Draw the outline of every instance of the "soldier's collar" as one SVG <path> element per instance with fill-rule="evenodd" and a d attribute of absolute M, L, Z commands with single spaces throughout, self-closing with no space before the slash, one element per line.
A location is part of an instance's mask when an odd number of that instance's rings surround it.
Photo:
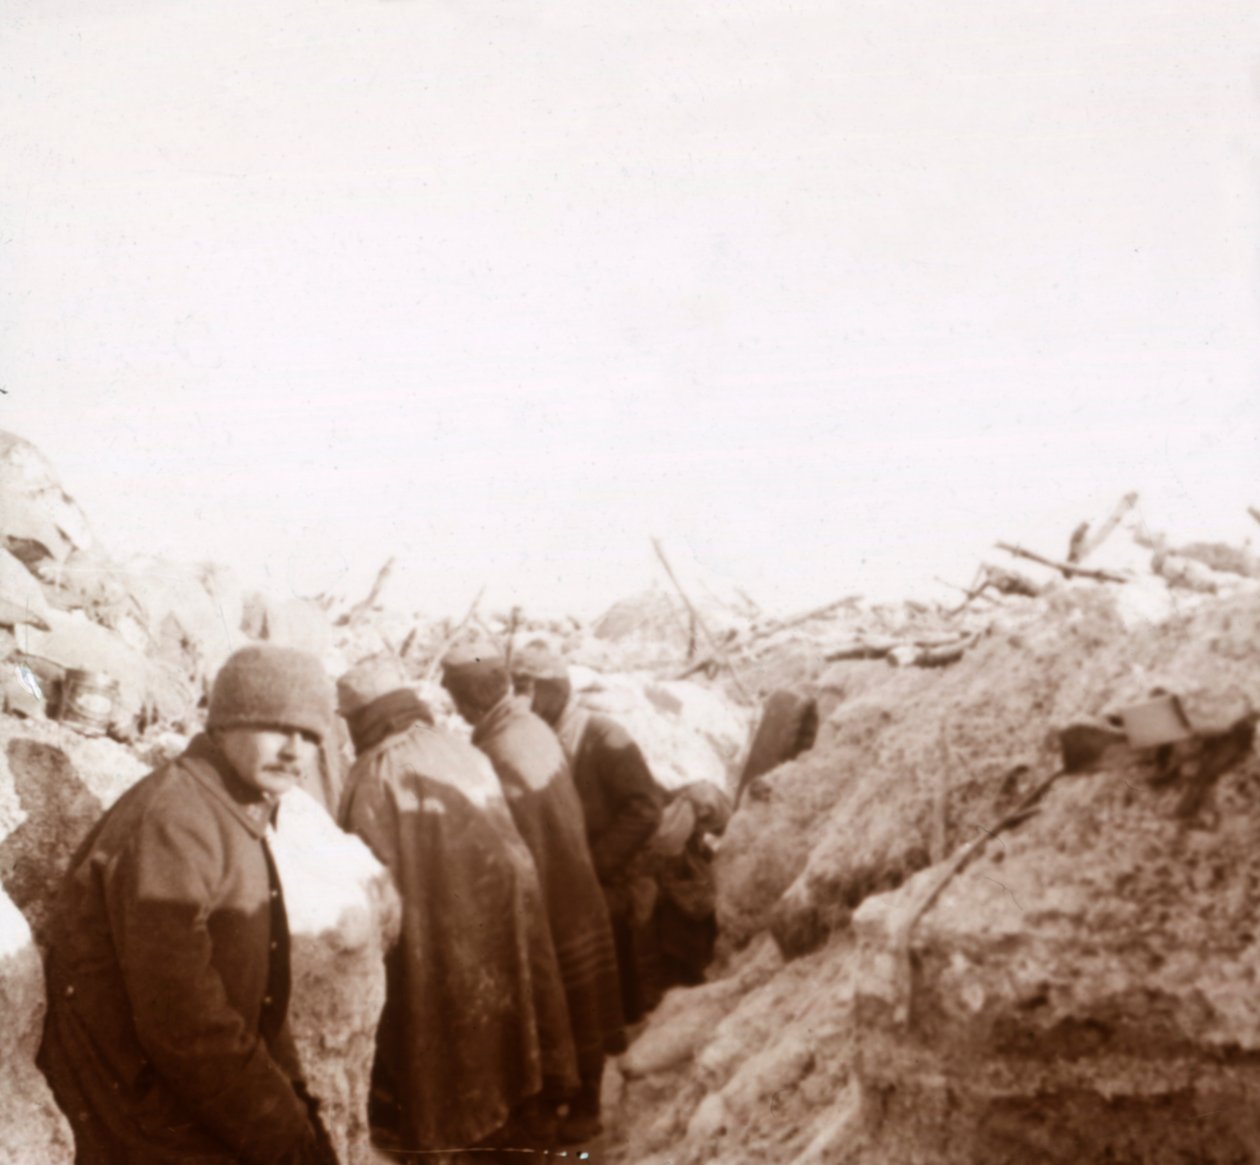
<path fill-rule="evenodd" d="M 191 742 L 179 761 L 213 796 L 226 806 L 254 837 L 261 839 L 265 837 L 268 825 L 275 825 L 279 802 L 250 786 L 239 777 L 215 744 L 206 734 L 199 734 Z"/>

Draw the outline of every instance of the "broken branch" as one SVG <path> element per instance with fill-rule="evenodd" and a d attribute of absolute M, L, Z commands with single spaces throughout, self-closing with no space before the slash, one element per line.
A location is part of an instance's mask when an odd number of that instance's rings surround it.
<path fill-rule="evenodd" d="M 1097 581 L 1123 583 L 1128 581 L 1125 577 L 1111 572 L 1080 567 L 1070 563 L 1052 559 L 1014 544 L 998 541 L 995 547 L 1015 556 L 1032 561 L 1059 571 L 1066 577 L 1078 576 L 1093 579 Z"/>
<path fill-rule="evenodd" d="M 1084 555 L 1084 549 L 1089 532 L 1089 525 L 1088 521 L 1082 521 L 1073 531 L 1070 537 L 1066 560 L 1074 564 L 1079 562 Z"/>
<path fill-rule="evenodd" d="M 979 637 L 978 633 L 964 639 L 944 644 L 932 645 L 920 645 L 908 644 L 893 648 L 888 654 L 888 662 L 894 666 L 940 667 L 956 662 L 962 658 L 966 651 L 978 641 Z"/>
<path fill-rule="evenodd" d="M 754 700 L 744 685 L 740 676 L 722 646 L 714 636 L 687 595 L 671 566 L 659 540 L 652 538 L 652 545 L 667 574 L 685 605 L 695 625 L 701 630 L 708 641 L 712 655 L 726 667 L 742 696 L 751 704 Z"/>
<path fill-rule="evenodd" d="M 724 638 L 724 647 L 737 654 L 743 654 L 755 644 L 784 630 L 827 615 L 857 600 L 860 596 L 852 595 L 785 619 L 775 621 L 751 632 L 744 639 L 739 639 L 735 631 L 728 632 Z M 678 678 L 683 679 L 700 672 L 709 670 L 722 662 L 710 655 L 691 664 Z"/>
<path fill-rule="evenodd" d="M 371 611 L 394 568 L 396 561 L 395 557 L 390 557 L 379 570 L 367 596 L 339 618 L 336 622 L 339 626 L 347 625 L 359 617 Z"/>
<path fill-rule="evenodd" d="M 510 679 L 512 673 L 512 662 L 514 651 L 514 642 L 521 615 L 521 609 L 520 605 L 514 605 L 511 610 L 509 622 L 506 632 L 504 654 L 505 670 Z"/>
<path fill-rule="evenodd" d="M 861 596 L 851 595 L 788 618 L 776 621 L 751 633 L 739 644 L 732 644 L 741 650 L 755 642 L 773 635 L 781 631 L 827 615 L 857 600 Z"/>
<path fill-rule="evenodd" d="M 1131 491 L 1123 496 L 1110 514 L 1091 536 L 1088 532 L 1088 525 L 1074 554 L 1069 553 L 1069 562 L 1076 564 L 1082 562 L 1106 540 L 1137 502 L 1139 496 L 1136 491 Z"/>

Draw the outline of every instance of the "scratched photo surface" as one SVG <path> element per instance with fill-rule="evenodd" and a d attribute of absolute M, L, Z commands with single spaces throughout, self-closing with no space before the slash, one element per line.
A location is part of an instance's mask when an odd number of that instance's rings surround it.
<path fill-rule="evenodd" d="M 1260 681 L 1260 11 L 1241 0 L 775 4 L 229 0 L 8 0 L 0 14 L 0 1005 L 0 1165 L 83 1165 L 196 1152 L 219 1163 L 491 1160 L 560 1153 L 606 1165 L 879 1165 L 1260 1160 L 1260 766 L 1253 747 Z"/>

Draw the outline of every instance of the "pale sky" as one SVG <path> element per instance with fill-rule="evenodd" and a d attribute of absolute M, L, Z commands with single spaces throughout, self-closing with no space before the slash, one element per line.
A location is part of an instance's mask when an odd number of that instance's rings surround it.
<path fill-rule="evenodd" d="M 965 582 L 995 537 L 1062 554 L 1072 527 L 1137 488 L 1147 520 L 1180 539 L 1260 536 L 1244 507 L 1260 501 L 1260 5 L 1239 0 L 1048 0 L 552 3 L 428 0 L 4 0 L 0 31 L 0 426 L 31 438 L 51 457 L 111 551 L 224 561 L 278 589 L 362 591 L 387 555 L 401 560 L 392 601 L 437 613 L 461 609 L 486 581 L 491 602 L 590 614 L 657 575 L 648 537 L 669 536 L 772 607 L 803 607 L 849 593 L 920 594 L 935 574 Z"/>

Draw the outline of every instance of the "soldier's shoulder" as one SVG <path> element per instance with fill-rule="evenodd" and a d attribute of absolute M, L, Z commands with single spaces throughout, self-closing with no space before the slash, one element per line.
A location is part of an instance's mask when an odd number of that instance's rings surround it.
<path fill-rule="evenodd" d="M 154 839 L 192 839 L 205 834 L 208 820 L 203 794 L 192 775 L 174 762 L 168 762 L 145 775 L 118 798 L 103 815 L 93 848 L 98 852 L 121 854 L 138 852 L 151 844 Z"/>
<path fill-rule="evenodd" d="M 592 713 L 589 718 L 587 732 L 597 741 L 605 747 L 619 750 L 635 745 L 635 741 L 626 728 L 618 721 L 604 714 Z"/>

